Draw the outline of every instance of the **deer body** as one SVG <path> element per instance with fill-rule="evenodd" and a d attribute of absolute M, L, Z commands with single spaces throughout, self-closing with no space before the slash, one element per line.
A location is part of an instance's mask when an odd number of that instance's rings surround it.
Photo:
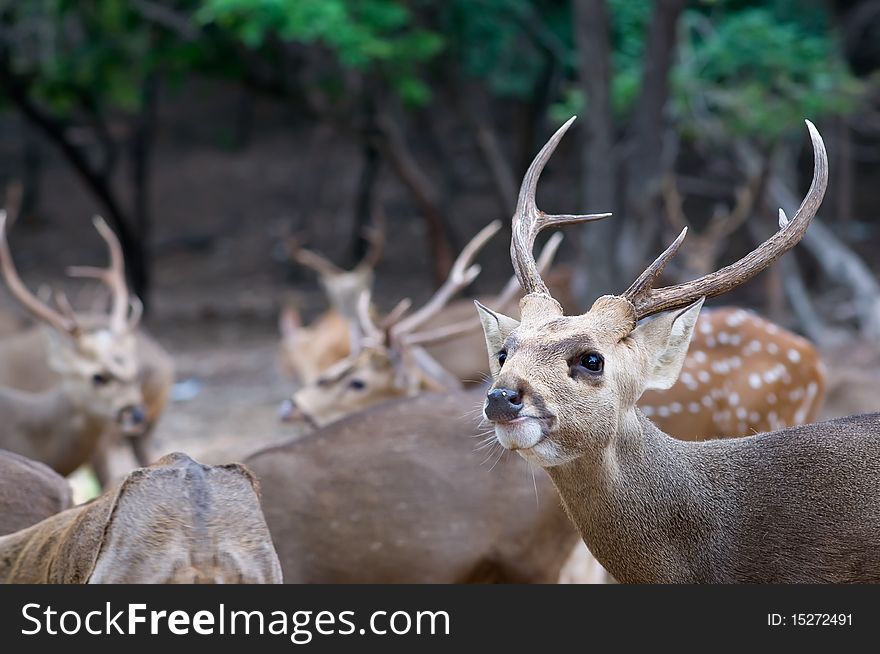
<path fill-rule="evenodd" d="M 780 211 L 780 230 L 742 259 L 721 270 L 678 285 L 654 289 L 654 285 L 683 242 L 686 229 L 621 296 L 602 296 L 585 314 L 566 317 L 543 283 L 531 252 L 537 233 L 550 225 L 586 221 L 597 216 L 549 215 L 536 208 L 535 193 L 540 173 L 571 121 L 552 137 L 525 174 L 513 223 L 511 260 L 525 294 L 520 322 L 478 305 L 494 380 L 483 407 L 486 418 L 494 423 L 497 442 L 548 471 L 585 543 L 614 577 L 626 582 L 880 582 L 880 498 L 880 415 L 870 414 L 741 438 L 698 442 L 676 440 L 661 431 L 635 407 L 645 390 L 669 390 L 680 375 L 703 301 L 750 280 L 799 242 L 820 205 L 828 181 L 827 156 L 819 132 L 807 121 L 814 152 L 814 175 L 810 189 L 791 221 Z"/>
<path fill-rule="evenodd" d="M 371 583 L 554 582 L 577 537 L 560 506 L 546 475 L 534 479 L 527 464 L 514 457 L 491 468 L 481 463 L 487 457 L 473 451 L 479 433 L 473 414 L 463 415 L 467 407 L 476 406 L 485 391 L 433 393 L 387 402 L 337 422 L 300 439 L 253 454 L 244 462 L 260 480 L 265 514 L 287 583 Z"/>
<path fill-rule="evenodd" d="M 69 509 L 21 531 L 0 538 L 0 581 L 7 583 L 281 583 L 281 571 L 260 509 L 256 483 L 242 465 L 204 466 L 181 454 L 171 454 L 152 466 L 131 472 L 121 486 L 90 503 Z"/>
<path fill-rule="evenodd" d="M 880 582 L 880 497 L 877 492 L 880 469 L 876 453 L 880 443 L 880 414 L 852 417 L 738 439 L 683 442 L 666 435 L 635 409 L 625 417 L 606 449 L 547 469 L 586 545 L 617 581 L 644 583 L 809 583 Z M 836 492 L 834 479 L 846 474 L 848 493 Z"/>
<path fill-rule="evenodd" d="M 23 529 L 70 507 L 72 500 L 70 487 L 65 479 L 44 464 L 5 450 L 0 450 L 0 536 Z"/>

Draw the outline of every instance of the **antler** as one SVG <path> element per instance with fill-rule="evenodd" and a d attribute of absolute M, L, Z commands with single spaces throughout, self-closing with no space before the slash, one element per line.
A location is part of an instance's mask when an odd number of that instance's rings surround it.
<path fill-rule="evenodd" d="M 382 257 L 384 251 L 385 239 L 385 229 L 386 225 L 384 214 L 380 214 L 375 220 L 375 226 L 370 226 L 365 228 L 363 234 L 368 243 L 368 248 L 362 260 L 357 264 L 356 268 L 363 271 L 375 269 Z"/>
<path fill-rule="evenodd" d="M 652 288 L 670 259 L 676 254 L 687 232 L 685 227 L 679 236 L 642 274 L 623 295 L 635 308 L 636 320 L 664 311 L 686 306 L 701 297 L 712 297 L 723 293 L 747 281 L 768 267 L 783 254 L 795 246 L 801 239 L 820 206 L 827 186 L 828 174 L 827 154 L 822 138 L 813 124 L 806 120 L 814 152 L 814 171 L 811 186 L 793 219 L 789 221 L 781 209 L 779 220 L 780 230 L 742 259 L 722 269 L 686 283 L 658 289 Z"/>
<path fill-rule="evenodd" d="M 94 216 L 93 224 L 108 247 L 110 255 L 110 265 L 106 268 L 86 266 L 73 266 L 68 268 L 68 275 L 75 277 L 91 278 L 99 280 L 111 290 L 113 300 L 110 318 L 110 327 L 112 331 L 121 334 L 136 327 L 142 314 L 143 305 L 138 298 L 129 299 L 129 292 L 125 276 L 123 251 L 120 243 L 115 233 L 100 216 Z"/>
<path fill-rule="evenodd" d="M 471 283 L 477 276 L 482 268 L 477 264 L 471 265 L 472 260 L 485 245 L 499 230 L 502 222 L 495 220 L 480 231 L 463 249 L 455 261 L 447 279 L 426 304 L 420 309 L 402 320 L 391 329 L 393 337 L 399 337 L 404 334 L 412 332 L 432 318 L 453 296 Z"/>
<path fill-rule="evenodd" d="M 30 312 L 56 329 L 74 335 L 79 333 L 80 327 L 68 303 L 60 299 L 59 312 L 44 303 L 28 290 L 18 275 L 13 262 L 6 235 L 6 227 L 7 215 L 5 210 L 0 210 L 0 267 L 8 287 L 11 292 Z"/>
<path fill-rule="evenodd" d="M 581 215 L 560 214 L 556 215 L 543 213 L 536 205 L 536 189 L 542 171 L 565 133 L 576 118 L 572 117 L 554 134 L 534 159 L 524 176 L 512 225 L 511 258 L 515 272 L 521 286 L 527 294 L 536 293 L 551 296 L 538 271 L 533 252 L 535 238 L 542 229 L 553 225 L 577 223 L 601 219 L 611 215 L 610 213 Z"/>
<path fill-rule="evenodd" d="M 408 345 L 420 345 L 437 343 L 453 339 L 480 328 L 480 322 L 478 318 L 472 318 L 425 331 L 404 335 L 403 338 Z M 537 261 L 538 270 L 541 275 L 545 274 L 549 268 L 563 239 L 563 233 L 555 232 L 546 242 Z M 513 275 L 492 304 L 495 309 L 502 310 L 514 300 L 521 291 L 517 277 Z"/>
<path fill-rule="evenodd" d="M 302 247 L 296 238 L 291 237 L 287 240 L 288 248 L 291 258 L 301 265 L 313 270 L 322 276 L 335 276 L 344 272 L 341 268 L 322 255 L 314 251 Z"/>

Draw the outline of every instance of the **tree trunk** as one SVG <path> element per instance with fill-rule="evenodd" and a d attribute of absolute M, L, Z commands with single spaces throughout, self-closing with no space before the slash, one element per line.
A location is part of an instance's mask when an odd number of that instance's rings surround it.
<path fill-rule="evenodd" d="M 623 230 L 619 243 L 620 262 L 624 267 L 625 277 L 629 278 L 641 271 L 647 261 L 658 232 L 658 222 L 656 218 L 657 186 L 663 167 L 663 149 L 666 130 L 665 110 L 669 95 L 669 75 L 674 59 L 679 18 L 686 4 L 685 0 L 656 0 L 649 28 L 643 60 L 641 91 L 633 114 L 629 139 L 630 149 L 627 167 Z"/>
<path fill-rule="evenodd" d="M 610 94 L 611 62 L 610 18 L 605 0 L 576 0 L 574 4 L 574 36 L 578 51 L 580 85 L 587 103 L 581 133 L 581 158 L 582 162 L 581 195 L 582 206 L 577 211 L 592 212 L 614 212 L 617 186 L 616 168 L 613 153 L 615 133 Z M 574 293 L 579 304 L 586 309 L 598 295 L 616 291 L 617 274 L 613 248 L 618 224 L 612 218 L 581 229 L 578 245 L 579 258 L 585 265 L 577 267 L 574 282 Z"/>

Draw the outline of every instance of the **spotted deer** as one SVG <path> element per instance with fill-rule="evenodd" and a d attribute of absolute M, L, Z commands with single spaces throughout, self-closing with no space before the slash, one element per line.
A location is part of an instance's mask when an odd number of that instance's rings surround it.
<path fill-rule="evenodd" d="M 63 294 L 56 294 L 56 308 L 44 302 L 27 289 L 15 269 L 6 236 L 6 214 L 0 211 L 0 267 L 11 294 L 38 322 L 39 326 L 0 341 L 0 407 L 6 423 L 0 438 L 3 447 L 44 463 L 65 476 L 90 460 L 99 468 L 108 433 L 118 433 L 131 439 L 136 454 L 141 461 L 149 458 L 142 438 L 166 400 L 170 384 L 158 346 L 136 332 L 141 313 L 141 302 L 129 295 L 125 282 L 121 248 L 111 229 L 99 218 L 94 224 L 110 250 L 111 265 L 108 269 L 80 268 L 71 270 L 72 274 L 98 278 L 113 289 L 111 310 L 108 315 L 77 315 Z M 156 353 L 147 366 L 140 366 L 138 359 L 139 350 Z M 153 400 L 149 409 L 145 405 L 145 394 Z"/>
<path fill-rule="evenodd" d="M 653 288 L 665 265 L 681 246 L 686 230 L 620 296 L 601 296 L 585 314 L 565 317 L 539 276 L 531 251 L 536 234 L 548 226 L 591 220 L 597 216 L 548 215 L 536 209 L 535 190 L 542 169 L 570 124 L 569 120 L 546 144 L 525 174 L 513 220 L 511 262 L 525 292 L 520 322 L 479 306 L 494 378 L 484 403 L 485 416 L 494 426 L 497 442 L 546 470 L 587 547 L 616 579 L 623 582 L 880 582 L 880 496 L 880 414 L 867 414 L 744 437 L 697 442 L 677 440 L 664 433 L 635 406 L 645 389 L 668 389 L 679 376 L 703 300 L 721 294 L 751 279 L 799 242 L 820 205 L 827 185 L 827 156 L 819 132 L 807 121 L 814 152 L 814 173 L 810 188 L 791 221 L 780 211 L 780 230 L 738 262 L 700 278 L 668 287 Z"/>
<path fill-rule="evenodd" d="M 117 583 L 282 583 L 281 569 L 260 507 L 259 487 L 253 475 L 240 464 L 205 466 L 182 454 L 168 454 L 153 465 L 130 472 L 122 483 L 93 501 L 56 514 L 28 528 L 0 537 L 0 583 L 106 584 Z"/>
<path fill-rule="evenodd" d="M 456 259 L 448 279 L 423 308 L 409 316 L 401 312 L 401 307 L 408 308 L 406 299 L 377 326 L 370 315 L 368 292 L 362 296 L 358 314 L 364 339 L 357 345 L 353 354 L 324 371 L 315 382 L 301 387 L 284 403 L 281 413 L 285 420 L 304 420 L 314 425 L 325 425 L 344 416 L 391 399 L 419 394 L 428 391 L 454 390 L 463 386 L 458 378 L 434 357 L 429 347 L 467 333 L 478 334 L 479 323 L 471 316 L 458 322 L 434 325 L 437 316 L 453 296 L 468 285 L 480 268 L 471 263 L 478 252 L 499 229 L 501 224 L 496 221 L 477 234 Z M 561 234 L 556 234 L 546 244 L 539 259 L 540 270 L 549 268 L 561 241 Z M 500 306 L 506 306 L 516 298 L 520 286 L 514 277 L 495 299 Z M 424 325 L 432 325 L 420 331 Z"/>

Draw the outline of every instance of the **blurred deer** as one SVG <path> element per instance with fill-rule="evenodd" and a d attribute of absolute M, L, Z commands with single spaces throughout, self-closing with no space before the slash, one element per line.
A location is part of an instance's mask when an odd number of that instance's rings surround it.
<path fill-rule="evenodd" d="M 71 490 L 68 481 L 45 465 L 9 451 L 0 450 L 0 536 L 23 529 L 70 507 L 72 502 Z"/>
<path fill-rule="evenodd" d="M 360 262 L 350 270 L 344 270 L 319 253 L 303 248 L 293 238 L 289 243 L 292 258 L 301 265 L 316 271 L 318 279 L 330 302 L 330 309 L 321 314 L 310 326 L 303 326 L 298 311 L 292 307 L 284 307 L 279 318 L 279 328 L 281 336 L 280 366 L 287 375 L 302 384 L 311 383 L 323 371 L 350 354 L 350 342 L 357 342 L 361 337 L 357 313 L 358 299 L 364 291 L 372 290 L 375 268 L 381 259 L 384 246 L 384 228 L 371 228 L 365 234 L 369 244 L 368 250 Z"/>
<path fill-rule="evenodd" d="M 205 466 L 180 453 L 167 455 L 153 465 L 130 472 L 121 485 L 93 501 L 62 512 L 21 531 L 0 537 L 0 583 L 100 584 L 105 583 L 281 583 L 281 569 L 260 507 L 259 487 L 252 474 L 241 465 Z"/>
<path fill-rule="evenodd" d="M 386 402 L 345 418 L 298 439 L 254 453 L 243 462 L 260 479 L 263 511 L 278 553 L 286 583 L 442 583 L 491 582 L 554 583 L 577 538 L 556 497 L 547 475 L 533 478 L 529 465 L 515 457 L 496 461 L 497 451 L 482 451 L 485 430 L 478 425 L 478 407 L 485 390 L 420 394 Z"/>
<path fill-rule="evenodd" d="M 286 420 L 303 419 L 315 425 L 323 425 L 378 403 L 403 396 L 411 396 L 427 391 L 448 391 L 461 388 L 461 382 L 446 366 L 446 361 L 438 361 L 432 354 L 431 346 L 452 339 L 458 340 L 462 334 L 478 334 L 479 322 L 472 316 L 459 322 L 435 325 L 436 318 L 448 305 L 450 299 L 472 282 L 480 268 L 472 262 L 477 253 L 501 227 L 497 220 L 477 234 L 458 256 L 446 282 L 422 308 L 408 316 L 409 300 L 403 300 L 378 326 L 371 317 L 369 292 L 362 294 L 358 314 L 364 339 L 356 345 L 354 354 L 328 368 L 315 381 L 300 388 L 285 404 L 281 414 Z M 540 259 L 541 268 L 548 269 L 561 241 L 561 235 L 555 236 L 546 243 Z M 518 295 L 518 285 L 514 278 L 495 299 L 502 306 L 508 306 Z"/>
<path fill-rule="evenodd" d="M 113 291 L 109 315 L 76 314 L 64 294 L 55 294 L 55 308 L 29 291 L 20 279 L 14 265 L 6 237 L 6 214 L 0 211 L 0 265 L 10 292 L 37 322 L 38 326 L 0 341 L 0 408 L 7 422 L 0 439 L 1 446 L 45 463 L 65 476 L 84 463 L 91 462 L 102 482 L 107 481 L 106 441 L 117 433 L 129 438 L 137 460 L 143 465 L 150 457 L 145 439 L 166 404 L 173 376 L 171 358 L 151 339 L 137 329 L 141 313 L 140 300 L 130 297 L 125 280 L 121 247 L 112 230 L 98 217 L 94 225 L 107 244 L 111 261 L 108 269 L 73 267 L 71 275 L 98 279 Z M 146 365 L 140 365 L 140 354 L 145 356 Z"/>

